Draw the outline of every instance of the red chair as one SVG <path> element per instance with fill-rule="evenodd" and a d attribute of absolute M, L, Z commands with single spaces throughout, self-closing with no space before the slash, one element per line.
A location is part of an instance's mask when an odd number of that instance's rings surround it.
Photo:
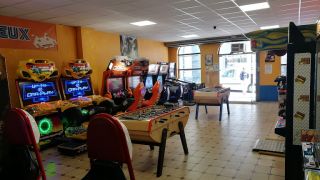
<path fill-rule="evenodd" d="M 142 105 L 143 107 L 155 105 L 159 99 L 160 95 L 159 90 L 160 86 L 160 82 L 158 80 L 154 85 L 152 89 L 152 95 L 150 99 L 148 100 L 144 100 L 142 103 Z"/>
<path fill-rule="evenodd" d="M 125 133 L 119 121 L 109 114 L 102 113 L 93 116 L 90 121 L 87 132 L 87 144 L 88 156 L 90 160 L 91 167 L 93 166 L 93 162 L 96 160 L 112 161 L 122 163 L 127 163 L 131 180 L 135 180 L 131 159 L 126 137 Z"/>
<path fill-rule="evenodd" d="M 14 108 L 8 111 L 6 118 L 4 122 L 4 136 L 6 140 L 7 140 L 9 144 L 13 145 L 32 146 L 33 149 L 35 153 L 37 162 L 40 169 L 40 175 L 37 179 L 40 179 L 40 176 L 42 177 L 42 180 L 46 180 L 46 177 L 39 150 L 32 128 L 30 121 L 26 114 L 23 110 L 16 108 Z"/>

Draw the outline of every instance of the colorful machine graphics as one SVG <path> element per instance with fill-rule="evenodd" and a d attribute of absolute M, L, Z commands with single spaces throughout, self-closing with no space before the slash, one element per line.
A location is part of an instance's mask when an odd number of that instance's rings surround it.
<path fill-rule="evenodd" d="M 262 30 L 251 32 L 246 34 L 247 37 L 251 39 L 251 45 L 252 51 L 272 50 L 285 49 L 287 48 L 288 40 L 288 28 L 276 28 L 278 29 Z M 300 26 L 298 28 L 304 36 L 306 39 L 306 41 L 314 40 L 316 37 L 316 27 L 315 23 L 310 25 L 306 25 Z"/>
<path fill-rule="evenodd" d="M 19 78 L 26 80 L 40 82 L 58 77 L 59 74 L 58 71 L 55 66 L 54 62 L 47 60 L 40 59 L 42 60 L 36 59 L 28 59 L 30 60 L 20 62 L 19 65 L 17 72 Z"/>
<path fill-rule="evenodd" d="M 83 78 L 81 79 L 62 79 L 62 82 L 65 95 L 67 99 L 79 97 L 88 96 L 93 95 L 92 87 L 91 83 L 90 78 Z"/>
<path fill-rule="evenodd" d="M 24 107 L 25 106 L 37 103 L 55 101 L 60 100 L 60 96 L 57 90 L 57 87 L 55 82 L 19 82 L 18 85 L 22 103 Z"/>
<path fill-rule="evenodd" d="M 73 61 L 68 63 L 65 67 L 63 73 L 64 76 L 67 77 L 78 79 L 82 78 L 91 74 L 92 74 L 92 70 L 90 64 L 85 60 L 81 59 L 77 59 Z"/>

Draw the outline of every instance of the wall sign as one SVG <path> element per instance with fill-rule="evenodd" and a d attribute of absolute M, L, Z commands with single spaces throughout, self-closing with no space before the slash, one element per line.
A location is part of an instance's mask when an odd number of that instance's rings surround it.
<path fill-rule="evenodd" d="M 57 50 L 57 46 L 56 27 L 54 24 L 44 23 L 34 21 L 26 20 L 10 17 L 0 16 L 0 48 L 8 48 L 31 49 L 48 49 Z"/>
<path fill-rule="evenodd" d="M 138 57 L 138 51 L 137 38 L 134 36 L 120 35 L 120 41 L 121 55 L 124 56 L 128 56 L 129 58 L 133 58 L 133 59 Z"/>

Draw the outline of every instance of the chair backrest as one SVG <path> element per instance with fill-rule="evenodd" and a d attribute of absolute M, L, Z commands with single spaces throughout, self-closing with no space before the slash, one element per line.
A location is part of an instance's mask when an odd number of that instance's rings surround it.
<path fill-rule="evenodd" d="M 4 124 L 4 135 L 6 139 L 10 144 L 15 145 L 32 145 L 34 137 L 32 130 L 32 128 L 27 116 L 23 112 L 21 109 L 14 108 L 10 110 L 9 110 L 6 117 Z"/>
<path fill-rule="evenodd" d="M 127 111 L 133 111 L 137 109 L 137 108 L 141 106 L 142 96 L 142 91 L 144 87 L 143 83 L 141 81 L 134 90 L 133 93 L 134 98 L 134 102 L 128 107 Z"/>
<path fill-rule="evenodd" d="M 4 136 L 6 140 L 7 140 L 9 144 L 13 145 L 32 146 L 35 153 L 38 165 L 40 169 L 42 180 L 46 180 L 46 176 L 42 162 L 38 146 L 37 147 L 38 136 L 36 139 L 33 128 L 35 128 L 31 123 L 30 117 L 24 110 L 16 108 L 13 108 L 8 111 L 4 124 Z M 40 176 L 37 178 L 40 179 Z"/>
<path fill-rule="evenodd" d="M 152 89 L 152 95 L 150 99 L 143 102 L 143 106 L 151 106 L 156 104 L 160 97 L 159 89 L 160 87 L 160 83 L 158 80 L 154 85 Z"/>
<path fill-rule="evenodd" d="M 90 120 L 87 133 L 87 143 L 88 157 L 92 160 L 96 159 L 97 160 L 104 160 L 122 162 L 126 163 L 131 162 L 131 159 L 127 142 L 126 136 L 122 127 L 119 121 L 109 114 L 102 113 L 93 116 Z"/>

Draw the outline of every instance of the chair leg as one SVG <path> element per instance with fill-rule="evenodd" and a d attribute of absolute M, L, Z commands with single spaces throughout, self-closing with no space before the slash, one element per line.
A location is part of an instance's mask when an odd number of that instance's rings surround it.
<path fill-rule="evenodd" d="M 158 162 L 157 169 L 157 177 L 160 177 L 162 174 L 163 165 L 164 161 L 164 157 L 166 145 L 167 134 L 167 130 L 166 128 L 162 130 L 162 136 L 160 145 L 159 150 Z"/>
<path fill-rule="evenodd" d="M 221 121 L 222 115 L 222 111 L 223 113 L 222 109 L 223 111 L 223 102 L 221 102 L 220 107 L 219 121 Z"/>
<path fill-rule="evenodd" d="M 128 165 L 128 169 L 130 177 L 130 180 L 135 180 L 134 172 L 133 169 L 132 165 L 131 160 L 126 164 Z"/>
<path fill-rule="evenodd" d="M 228 98 L 227 97 L 226 104 L 227 102 L 227 107 L 228 115 L 230 115 L 229 102 Z"/>
<path fill-rule="evenodd" d="M 205 109 L 207 115 L 208 114 L 207 105 L 205 105 Z"/>
<path fill-rule="evenodd" d="M 148 146 L 150 147 L 150 150 L 154 150 L 154 146 L 152 145 Z"/>
<path fill-rule="evenodd" d="M 198 114 L 199 108 L 199 104 L 196 104 L 196 110 L 195 119 L 198 120 Z"/>
<path fill-rule="evenodd" d="M 185 155 L 189 154 L 188 153 L 188 149 L 186 139 L 184 130 L 183 123 L 180 121 L 178 124 L 180 132 L 180 137 L 183 148 Z"/>

